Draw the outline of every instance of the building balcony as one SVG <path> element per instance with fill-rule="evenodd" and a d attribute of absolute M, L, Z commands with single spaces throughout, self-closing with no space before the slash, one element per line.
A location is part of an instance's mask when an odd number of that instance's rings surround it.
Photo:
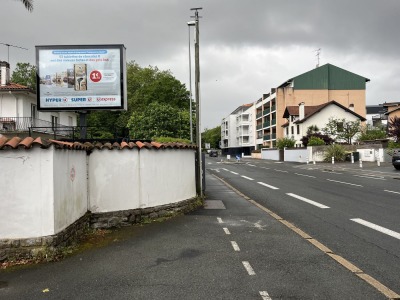
<path fill-rule="evenodd" d="M 270 108 L 268 108 L 264 110 L 263 114 L 264 116 L 270 113 Z"/>
<path fill-rule="evenodd" d="M 263 138 L 264 142 L 266 140 L 270 140 L 270 135 L 264 135 Z"/>
<path fill-rule="evenodd" d="M 263 123 L 263 127 L 265 128 L 270 126 L 270 121 L 267 121 Z"/>
<path fill-rule="evenodd" d="M 263 124 L 260 124 L 256 126 L 256 129 L 259 130 L 263 128 Z"/>
<path fill-rule="evenodd" d="M 271 125 L 276 125 L 276 119 L 272 119 L 271 121 Z"/>
<path fill-rule="evenodd" d="M 263 114 L 264 113 L 260 112 L 256 114 L 256 119 L 261 118 Z"/>
<path fill-rule="evenodd" d="M 276 106 L 275 105 L 271 107 L 271 112 L 276 110 Z"/>

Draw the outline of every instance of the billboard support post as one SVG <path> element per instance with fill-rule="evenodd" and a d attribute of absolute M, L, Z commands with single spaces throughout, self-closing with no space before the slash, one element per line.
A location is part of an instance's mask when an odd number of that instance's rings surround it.
<path fill-rule="evenodd" d="M 87 111 L 80 111 L 79 114 L 80 132 L 80 139 L 86 139 L 87 137 Z"/>

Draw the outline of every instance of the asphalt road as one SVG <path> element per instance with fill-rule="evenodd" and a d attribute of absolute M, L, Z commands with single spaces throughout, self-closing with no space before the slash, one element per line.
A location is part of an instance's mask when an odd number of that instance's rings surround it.
<path fill-rule="evenodd" d="M 273 209 L 314 237 L 319 239 L 347 259 L 357 258 L 358 267 L 365 268 L 391 289 L 398 292 L 398 244 L 399 240 L 349 220 L 349 218 L 361 218 L 398 231 L 398 225 L 389 226 L 393 217 L 384 218 L 388 224 L 379 222 L 379 213 L 396 200 L 396 185 L 384 187 L 391 190 L 384 199 L 376 202 L 376 212 L 367 213 L 374 204 L 372 200 L 358 199 L 359 204 L 352 203 L 358 196 L 352 194 L 352 189 L 368 189 L 364 196 L 372 192 L 377 193 L 384 186 L 376 187 L 366 185 L 368 178 L 348 176 L 344 179 L 337 174 L 324 173 L 320 170 L 303 170 L 300 165 L 269 164 L 265 162 L 243 163 L 222 163 L 217 159 L 207 159 L 206 207 L 164 222 L 124 228 L 107 236 L 107 242 L 102 242 L 100 246 L 87 249 L 59 262 L 36 265 L 24 268 L 0 271 L 0 299 L 245 299 L 267 300 L 275 299 L 388 299 L 387 295 L 347 268 L 322 251 L 316 239 L 305 238 L 288 227 L 284 220 L 278 219 L 250 200 L 245 198 L 211 174 L 221 177 L 266 207 Z M 287 193 L 309 198 L 331 208 L 321 208 Z M 362 188 L 326 180 L 332 178 L 338 181 L 349 181 L 355 179 L 354 184 L 364 184 Z M 328 193 L 323 189 L 326 184 L 334 189 L 335 193 Z M 351 203 L 352 211 L 346 208 L 346 203 Z M 393 214 L 397 208 L 394 204 L 391 208 Z M 387 276 L 378 276 L 387 271 Z M 381 185 L 384 180 L 377 180 Z"/>
<path fill-rule="evenodd" d="M 359 168 L 359 165 L 339 164 L 334 165 L 324 164 L 311 165 L 288 163 L 278 163 L 271 161 L 260 160 L 242 161 L 240 163 L 208 159 L 207 168 L 217 176 L 223 179 L 241 192 L 295 225 L 330 249 L 356 266 L 398 294 L 400 292 L 400 172 L 396 171 L 389 165 L 378 167 Z"/>

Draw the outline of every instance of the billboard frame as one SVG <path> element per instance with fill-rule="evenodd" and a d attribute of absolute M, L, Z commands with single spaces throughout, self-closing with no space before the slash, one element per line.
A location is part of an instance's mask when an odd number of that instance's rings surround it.
<path fill-rule="evenodd" d="M 91 111 L 109 110 L 113 111 L 120 110 L 127 110 L 127 88 L 126 65 L 126 47 L 122 44 L 98 44 L 94 45 L 45 45 L 35 46 L 36 50 L 36 69 L 37 105 L 38 111 Z M 43 50 L 91 50 L 107 50 L 109 49 L 114 49 L 119 50 L 119 76 L 120 80 L 118 81 L 121 99 L 120 105 L 108 106 L 84 106 L 52 107 L 42 107 L 40 99 L 42 95 L 41 90 L 40 81 L 44 74 L 40 74 L 40 68 L 39 53 Z M 79 93 L 76 97 L 80 97 Z"/>

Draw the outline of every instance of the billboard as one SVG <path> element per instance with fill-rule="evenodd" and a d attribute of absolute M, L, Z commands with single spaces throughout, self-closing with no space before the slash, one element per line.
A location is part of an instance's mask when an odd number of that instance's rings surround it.
<path fill-rule="evenodd" d="M 75 45 L 73 46 L 36 46 L 37 86 L 37 96 L 38 110 L 45 111 L 53 111 L 76 110 L 84 111 L 89 110 L 127 110 L 126 87 L 126 73 L 125 50 L 124 45 L 85 45 L 81 46 Z"/>

